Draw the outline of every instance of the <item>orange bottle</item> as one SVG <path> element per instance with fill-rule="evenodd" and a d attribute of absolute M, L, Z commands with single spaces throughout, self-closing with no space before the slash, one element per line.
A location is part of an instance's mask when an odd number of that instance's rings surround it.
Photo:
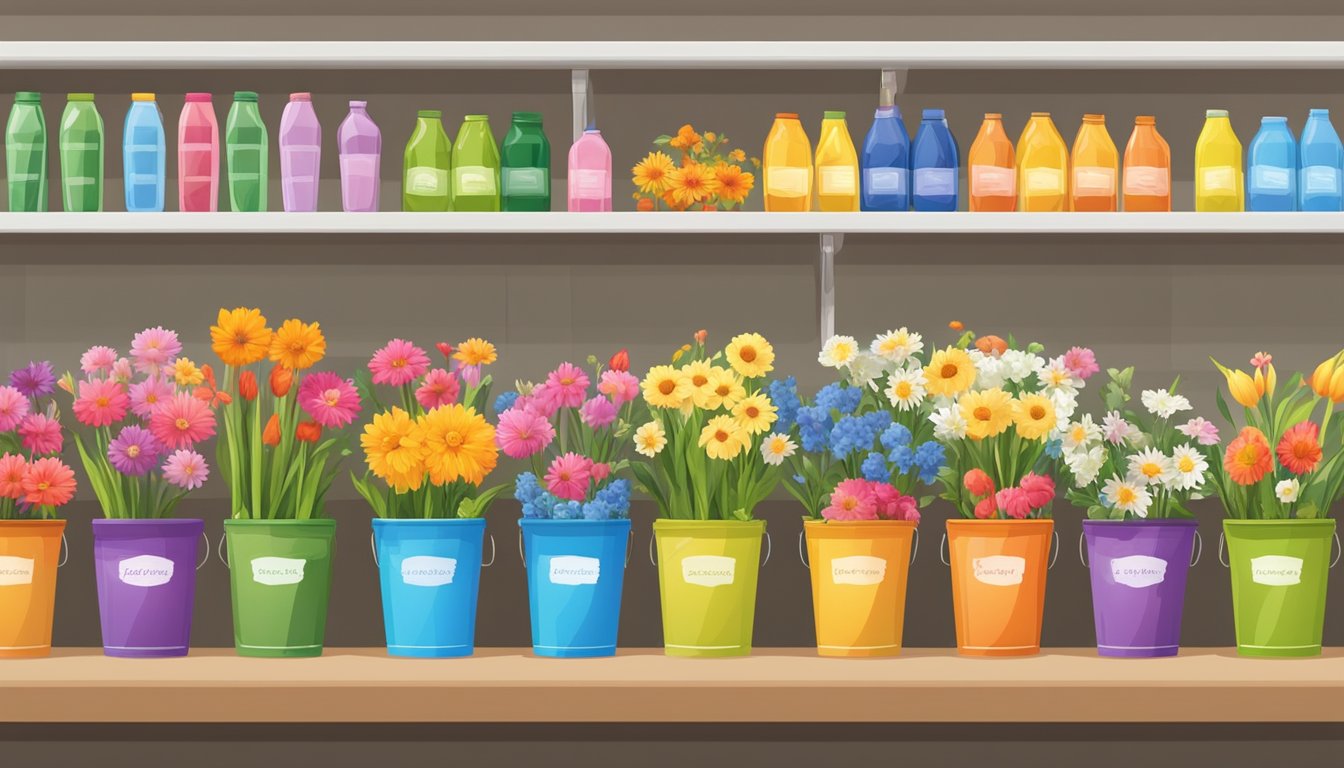
<path fill-rule="evenodd" d="M 970 148 L 967 161 L 969 186 L 969 211 L 1011 212 L 1016 209 L 1016 172 L 1014 147 L 1003 126 L 1001 113 L 987 113 L 978 134 Z"/>
<path fill-rule="evenodd" d="M 1138 116 L 1135 120 L 1135 126 L 1125 150 L 1123 166 L 1123 203 L 1125 211 L 1150 212 L 1171 212 L 1171 184 L 1170 151 L 1168 144 L 1156 130 L 1154 116 Z"/>
<path fill-rule="evenodd" d="M 1119 177 L 1119 160 L 1117 150 L 1106 128 L 1104 115 L 1086 113 L 1072 147 L 1071 160 L 1072 182 L 1070 186 L 1071 194 L 1071 210 L 1083 212 L 1112 212 L 1118 210 L 1117 189 Z"/>

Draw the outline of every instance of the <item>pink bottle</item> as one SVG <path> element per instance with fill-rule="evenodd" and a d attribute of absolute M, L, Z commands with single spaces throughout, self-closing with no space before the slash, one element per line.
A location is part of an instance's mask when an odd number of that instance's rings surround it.
<path fill-rule="evenodd" d="M 279 138 L 283 207 L 286 212 L 311 212 L 317 209 L 320 174 L 321 127 L 314 110 L 310 93 L 292 93 L 282 115 Z"/>
<path fill-rule="evenodd" d="M 178 139 L 179 143 L 178 172 L 179 210 L 186 212 L 213 212 L 218 210 L 219 164 L 219 131 L 210 93 L 187 93 L 179 124 Z"/>
<path fill-rule="evenodd" d="M 350 112 L 338 129 L 338 142 L 341 176 L 343 208 L 347 212 L 374 212 L 379 210 L 379 177 L 381 146 L 381 135 L 379 129 L 367 113 L 365 101 L 349 101 Z"/>
<path fill-rule="evenodd" d="M 612 212 L 612 158 L 611 151 L 598 130 L 590 128 L 572 145 L 568 160 L 568 210 L 572 212 Z"/>

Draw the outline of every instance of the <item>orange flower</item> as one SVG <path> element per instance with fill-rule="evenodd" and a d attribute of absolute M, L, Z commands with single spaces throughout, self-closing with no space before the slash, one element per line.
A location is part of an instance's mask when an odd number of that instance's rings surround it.
<path fill-rule="evenodd" d="M 1291 472 L 1298 475 L 1306 474 L 1316 468 L 1322 458 L 1323 451 L 1318 439 L 1318 425 L 1310 421 L 1303 421 L 1288 429 L 1277 446 L 1276 451 L 1280 463 Z"/>
<path fill-rule="evenodd" d="M 1002 338 L 995 335 L 985 335 L 976 339 L 975 345 L 978 350 L 987 355 L 991 355 L 996 357 L 1002 355 L 1008 348 L 1007 342 Z"/>
<path fill-rule="evenodd" d="M 964 324 L 960 321 L 954 320 L 948 323 L 948 327 L 952 330 L 956 331 L 960 331 L 964 329 Z"/>
<path fill-rule="evenodd" d="M 701 329 L 695 332 L 694 337 L 697 344 L 704 345 L 708 337 L 708 333 L 706 329 Z"/>
<path fill-rule="evenodd" d="M 279 397 L 283 397 L 289 393 L 293 383 L 294 375 L 292 370 L 280 365 L 276 365 L 272 370 L 270 377 L 270 388 L 274 396 Z"/>
<path fill-rule="evenodd" d="M 687 207 L 704 202 L 719 192 L 719 183 L 710 169 L 699 163 L 689 163 L 683 167 L 675 169 L 668 174 L 668 187 L 674 200 L 683 207 Z"/>
<path fill-rule="evenodd" d="M 204 364 L 202 370 L 204 383 L 196 388 L 193 393 L 194 397 L 209 404 L 211 408 L 217 408 L 223 405 L 229 405 L 232 401 L 232 396 L 227 393 L 218 389 L 216 379 L 210 364 Z"/>
<path fill-rule="evenodd" d="M 1265 435 L 1256 427 L 1245 427 L 1229 445 L 1224 458 L 1224 467 L 1231 479 L 1239 485 L 1247 486 L 1257 484 L 1273 467 L 1269 446 Z"/>
<path fill-rule="evenodd" d="M 239 393 L 242 398 L 247 401 L 254 401 L 258 395 L 258 383 L 255 374 L 250 370 L 244 370 L 240 376 L 239 381 Z"/>
<path fill-rule="evenodd" d="M 265 445 L 273 447 L 278 445 L 281 439 L 278 415 L 272 413 L 263 431 L 262 440 Z"/>
<path fill-rule="evenodd" d="M 623 347 L 609 359 L 608 366 L 609 369 L 620 372 L 629 372 L 630 362 L 628 351 Z"/>
<path fill-rule="evenodd" d="M 694 130 L 693 126 L 689 124 L 685 124 L 679 130 L 677 135 L 670 140 L 669 145 L 674 148 L 685 151 L 693 148 L 702 143 L 702 137 Z"/>
<path fill-rule="evenodd" d="M 714 170 L 714 176 L 718 186 L 718 194 L 721 199 L 734 203 L 743 203 L 754 186 L 754 175 L 743 171 L 739 166 L 727 164 L 718 164 Z"/>
<path fill-rule="evenodd" d="M 315 443 L 321 438 L 322 428 L 317 422 L 305 420 L 300 422 L 297 426 L 296 431 L 296 437 L 300 442 Z"/>
<path fill-rule="evenodd" d="M 653 198 L 641 198 L 636 205 L 637 211 L 645 212 L 654 211 L 655 209 L 655 202 Z"/>

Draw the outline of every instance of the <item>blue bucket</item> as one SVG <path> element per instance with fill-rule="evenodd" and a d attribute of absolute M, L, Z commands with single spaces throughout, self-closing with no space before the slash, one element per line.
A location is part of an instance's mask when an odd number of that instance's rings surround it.
<path fill-rule="evenodd" d="M 534 653 L 539 656 L 568 658 L 612 656 L 616 650 L 624 572 L 631 525 L 628 519 L 584 520 L 521 519 L 520 524 L 529 592 Z"/>
<path fill-rule="evenodd" d="M 373 519 L 374 552 L 379 568 L 388 655 L 435 658 L 468 656 L 473 653 L 482 555 L 486 522 L 483 518 L 465 519 L 383 519 Z"/>

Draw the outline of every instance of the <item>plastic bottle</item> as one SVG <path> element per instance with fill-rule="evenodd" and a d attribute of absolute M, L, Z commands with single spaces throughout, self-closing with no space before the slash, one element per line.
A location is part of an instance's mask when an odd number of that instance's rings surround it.
<path fill-rule="evenodd" d="M 572 145 L 568 158 L 568 210 L 579 212 L 599 212 L 612 210 L 612 159 L 610 149 L 598 130 L 590 128 Z"/>
<path fill-rule="evenodd" d="M 1048 112 L 1033 112 L 1019 139 L 1016 149 L 1018 172 L 1018 210 L 1032 212 L 1062 212 L 1068 210 L 1069 202 L 1068 188 L 1069 151 Z"/>
<path fill-rule="evenodd" d="M 947 123 L 943 109 L 925 109 L 912 148 L 912 200 L 915 211 L 957 211 L 959 202 L 959 149 Z"/>
<path fill-rule="evenodd" d="M 1138 212 L 1169 212 L 1171 208 L 1171 175 L 1169 146 L 1156 129 L 1154 116 L 1136 116 L 1133 130 L 1125 151 L 1123 180 L 1124 194 L 1123 203 L 1125 211 Z"/>
<path fill-rule="evenodd" d="M 340 167 L 343 210 L 347 212 L 374 212 L 379 210 L 381 144 L 381 132 L 367 112 L 367 101 L 349 101 L 349 114 L 338 128 L 338 147 Z"/>
<path fill-rule="evenodd" d="M 444 212 L 452 210 L 451 186 L 450 182 L 452 151 L 452 146 L 444 130 L 440 110 L 419 110 L 416 125 L 405 149 L 403 168 L 403 210 L 419 212 Z"/>
<path fill-rule="evenodd" d="M 968 206 L 970 211 L 1009 212 L 1016 209 L 1016 171 L 1014 146 L 1003 125 L 1001 113 L 986 113 L 980 129 L 968 153 Z"/>
<path fill-rule="evenodd" d="M 550 164 L 550 145 L 543 129 L 541 113 L 533 112 L 513 112 L 511 125 L 501 147 L 501 176 L 502 210 L 507 211 L 549 211 L 551 207 Z"/>
<path fill-rule="evenodd" d="M 1294 211 L 1297 205 L 1298 152 L 1296 142 L 1284 116 L 1264 116 L 1260 127 L 1249 146 L 1247 154 L 1246 206 L 1249 211 Z"/>
<path fill-rule="evenodd" d="M 179 210 L 194 212 L 213 212 L 218 210 L 219 154 L 219 133 L 210 93 L 188 93 L 179 123 L 178 142 L 178 176 Z"/>
<path fill-rule="evenodd" d="M 1300 164 L 1299 190 L 1301 211 L 1339 211 L 1344 209 L 1344 192 L 1341 188 L 1341 179 L 1344 175 L 1344 148 L 1329 118 L 1329 112 L 1325 109 L 1311 109 L 1299 146 Z"/>
<path fill-rule="evenodd" d="M 61 119 L 59 135 L 63 206 L 65 211 L 94 212 L 103 210 L 104 128 L 102 119 L 95 107 L 93 93 L 71 93 Z"/>
<path fill-rule="evenodd" d="M 465 212 L 488 212 L 501 210 L 500 189 L 500 156 L 486 115 L 467 115 L 457 136 L 453 148 L 454 159 L 452 177 L 453 210 Z"/>
<path fill-rule="evenodd" d="M 877 107 L 874 121 L 864 141 L 861 164 L 862 172 L 860 209 L 866 211 L 909 211 L 910 142 L 899 108 L 895 106 Z"/>
<path fill-rule="evenodd" d="M 237 91 L 226 122 L 225 150 L 229 194 L 231 210 L 239 212 L 263 212 L 267 210 L 267 198 L 269 155 L 268 130 L 260 116 L 257 93 L 248 91 Z"/>
<path fill-rule="evenodd" d="M 125 207 L 128 212 L 159 212 L 164 210 L 166 181 L 166 136 L 161 113 L 153 93 L 133 93 L 131 106 L 126 115 L 123 131 L 123 182 Z"/>
<path fill-rule="evenodd" d="M 290 100 L 282 114 L 279 139 L 282 185 L 282 198 L 284 210 L 288 212 L 309 212 L 317 210 L 320 176 L 321 142 L 321 127 L 313 107 L 311 93 L 291 93 Z"/>
<path fill-rule="evenodd" d="M 811 143 L 796 113 L 777 113 L 763 150 L 764 198 L 765 211 L 796 212 L 810 211 L 813 181 L 812 148 Z"/>
<path fill-rule="evenodd" d="M 1197 141 L 1195 153 L 1195 210 L 1199 212 L 1241 212 L 1244 208 L 1244 184 L 1242 156 L 1242 147 L 1233 130 L 1226 110 L 1211 109 L 1206 111 L 1206 121 Z"/>
<path fill-rule="evenodd" d="M 40 92 L 18 92 L 7 123 L 5 136 L 9 202 L 10 212 L 43 212 L 48 210 L 47 191 L 47 137 Z"/>
<path fill-rule="evenodd" d="M 1118 210 L 1119 157 L 1117 149 L 1106 128 L 1104 114 L 1085 114 L 1072 147 L 1070 162 L 1072 173 L 1070 185 L 1071 193 L 1070 210 L 1084 212 L 1113 212 Z"/>
<path fill-rule="evenodd" d="M 859 170 L 858 157 L 849 132 L 843 111 L 825 111 L 815 157 L 817 208 L 822 211 L 841 212 L 859 211 Z"/>

